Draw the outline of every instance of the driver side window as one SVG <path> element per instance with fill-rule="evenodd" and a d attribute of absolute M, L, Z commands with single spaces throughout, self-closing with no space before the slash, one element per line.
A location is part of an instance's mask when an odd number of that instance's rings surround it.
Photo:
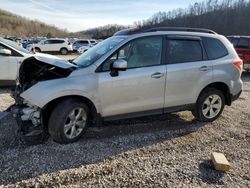
<path fill-rule="evenodd" d="M 19 54 L 13 50 L 6 46 L 2 44 L 0 44 L 0 50 L 7 49 L 11 51 L 11 55 L 8 57 L 13 56 L 19 56 Z M 2 56 L 1 53 L 0 56 Z"/>
<path fill-rule="evenodd" d="M 159 65 L 161 64 L 162 44 L 162 37 L 150 37 L 138 39 L 130 42 L 120 49 L 114 54 L 104 63 L 102 67 L 102 71 L 109 71 L 111 66 L 113 62 L 119 59 L 121 59 L 126 60 L 128 64 L 128 68 L 135 68 Z"/>

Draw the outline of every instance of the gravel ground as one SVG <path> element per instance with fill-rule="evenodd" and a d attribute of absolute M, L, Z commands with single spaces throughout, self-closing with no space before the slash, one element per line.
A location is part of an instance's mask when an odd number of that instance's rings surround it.
<path fill-rule="evenodd" d="M 243 77 L 244 83 L 244 91 L 240 98 L 230 107 L 226 107 L 221 117 L 213 123 L 201 123 L 194 120 L 190 112 L 183 112 L 172 114 L 105 123 L 103 127 L 89 129 L 85 136 L 79 142 L 67 145 L 59 145 L 50 140 L 43 144 L 32 146 L 28 146 L 20 142 L 15 132 L 16 124 L 12 117 L 8 116 L 0 120 L 0 187 L 36 187 L 158 187 L 250 187 L 250 74 L 245 73 Z M 209 159 L 211 151 L 223 152 L 234 167 L 227 173 L 215 172 Z M 5 110 L 12 101 L 6 89 L 0 91 L 0 111 Z"/>

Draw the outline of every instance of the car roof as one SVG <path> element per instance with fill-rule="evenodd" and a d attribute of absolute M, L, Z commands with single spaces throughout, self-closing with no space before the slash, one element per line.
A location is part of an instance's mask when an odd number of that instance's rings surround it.
<path fill-rule="evenodd" d="M 65 39 L 61 38 L 49 38 L 44 40 L 62 40 L 67 41 Z"/>

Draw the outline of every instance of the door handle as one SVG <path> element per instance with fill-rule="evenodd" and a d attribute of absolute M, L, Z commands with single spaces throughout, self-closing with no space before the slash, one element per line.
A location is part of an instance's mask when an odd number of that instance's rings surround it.
<path fill-rule="evenodd" d="M 207 71 L 211 69 L 207 66 L 203 66 L 198 69 L 201 71 Z"/>
<path fill-rule="evenodd" d="M 157 73 L 153 73 L 151 76 L 151 78 L 156 78 L 156 79 L 160 78 L 164 76 L 164 74 L 159 72 L 155 72 Z"/>

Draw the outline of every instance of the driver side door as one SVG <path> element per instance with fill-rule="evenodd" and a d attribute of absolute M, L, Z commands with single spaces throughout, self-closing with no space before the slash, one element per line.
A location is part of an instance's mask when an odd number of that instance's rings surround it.
<path fill-rule="evenodd" d="M 8 55 L 0 54 L 0 81 L 13 81 L 13 83 L 16 79 L 18 67 L 18 62 L 16 57 L 15 56 L 15 52 L 11 49 L 4 45 L 0 43 L 0 49 L 7 49 L 11 51 L 11 55 Z"/>
<path fill-rule="evenodd" d="M 144 114 L 158 114 L 163 112 L 164 96 L 166 77 L 166 66 L 162 60 L 163 55 L 162 52 L 163 38 L 160 36 L 140 38 L 128 43 L 116 52 L 101 65 L 101 68 L 98 74 L 99 89 L 101 106 L 101 115 L 104 117 L 118 116 L 119 115 L 132 117 Z M 118 76 L 111 76 L 110 69 L 114 61 L 120 59 L 127 61 L 127 71 L 118 71 Z"/>

